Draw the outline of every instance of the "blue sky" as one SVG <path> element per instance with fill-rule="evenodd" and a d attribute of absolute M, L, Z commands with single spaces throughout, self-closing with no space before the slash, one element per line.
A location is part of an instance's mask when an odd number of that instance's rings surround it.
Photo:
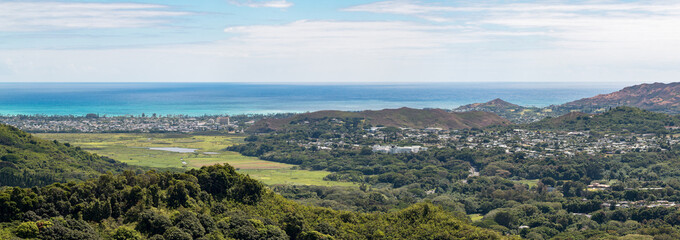
<path fill-rule="evenodd" d="M 660 0 L 634 1 L 629 0 L 533 1 L 428 1 L 406 0 L 371 1 L 349 0 L 225 0 L 31 1 L 0 1 L 0 81 L 7 82 L 294 82 L 317 83 L 418 82 L 666 82 L 677 81 L 680 74 L 680 10 L 680 2 Z"/>

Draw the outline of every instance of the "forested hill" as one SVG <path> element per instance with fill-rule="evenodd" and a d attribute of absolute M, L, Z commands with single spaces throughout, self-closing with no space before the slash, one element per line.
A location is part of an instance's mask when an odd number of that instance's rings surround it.
<path fill-rule="evenodd" d="M 533 107 L 526 107 L 510 103 L 500 99 L 495 99 L 485 103 L 475 103 L 461 106 L 453 110 L 455 112 L 461 112 L 480 111 L 494 113 L 505 119 L 507 119 L 515 123 L 528 123 L 537 121 L 547 116 L 551 116 L 552 113 L 543 108 Z"/>
<path fill-rule="evenodd" d="M 498 98 L 495 99 L 484 103 L 475 103 L 462 106 L 459 107 L 455 110 L 480 109 L 486 108 L 491 109 L 498 109 L 517 108 L 521 108 L 523 107 L 503 100 Z"/>
<path fill-rule="evenodd" d="M 84 151 L 79 148 L 53 141 L 49 141 L 38 138 L 9 125 L 0 124 L 0 186 L 19 186 L 26 187 L 47 185 L 56 182 L 65 182 L 70 180 L 91 178 L 108 171 L 115 172 L 122 172 L 127 166 L 110 158 L 98 156 Z"/>
<path fill-rule="evenodd" d="M 537 122 L 527 125 L 530 129 L 553 130 L 578 131 L 584 131 L 591 130 L 595 131 L 643 133 L 668 133 L 668 127 L 680 126 L 680 118 L 662 113 L 657 113 L 631 107 L 617 107 L 600 114 L 589 114 L 577 112 L 573 112 L 556 118 L 547 118 Z"/>
<path fill-rule="evenodd" d="M 611 107 L 624 106 L 635 107 L 657 112 L 663 112 L 672 114 L 676 114 L 680 113 L 680 82 L 666 84 L 662 83 L 643 84 L 627 87 L 619 91 L 607 94 L 603 94 L 592 97 L 579 100 L 552 107 L 552 108 L 566 110 L 575 110 L 587 112 L 597 112 L 604 111 Z"/>
<path fill-rule="evenodd" d="M 309 113 L 299 114 L 289 118 L 279 119 L 267 119 L 259 121 L 248 130 L 252 132 L 263 132 L 282 129 L 294 125 L 299 125 L 317 121 L 333 119 L 339 123 L 351 120 L 361 120 L 368 124 L 375 126 L 385 126 L 415 128 L 425 128 L 430 127 L 448 129 L 478 128 L 493 125 L 506 125 L 510 122 L 500 117 L 496 114 L 484 112 L 474 112 L 455 113 L 449 112 L 439 109 L 422 109 L 401 108 L 397 109 L 387 109 L 375 111 L 348 112 L 346 111 L 321 111 Z"/>
<path fill-rule="evenodd" d="M 119 175 L 105 174 L 96 179 L 78 183 L 58 184 L 33 189 L 7 188 L 0 192 L 0 239 L 29 238 L 74 240 L 87 239 L 164 239 L 168 240 L 215 239 L 290 239 L 294 240 L 321 239 L 502 239 L 506 238 L 496 232 L 472 226 L 455 218 L 449 213 L 429 203 L 417 204 L 400 211 L 391 213 L 362 213 L 331 210 L 327 208 L 309 207 L 287 200 L 265 188 L 262 184 L 246 176 L 237 174 L 232 166 L 215 165 L 179 174 L 150 172 L 136 175 L 129 172 Z"/>

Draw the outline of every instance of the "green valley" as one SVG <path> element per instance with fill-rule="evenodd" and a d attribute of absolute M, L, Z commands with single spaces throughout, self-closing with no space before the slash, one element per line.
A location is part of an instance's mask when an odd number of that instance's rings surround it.
<path fill-rule="evenodd" d="M 189 169 L 218 164 L 228 163 L 239 171 L 267 184 L 308 185 L 333 186 L 357 186 L 353 183 L 332 181 L 324 181 L 324 177 L 331 173 L 327 171 L 314 171 L 291 169 L 294 165 L 262 160 L 255 157 L 247 157 L 235 152 L 225 151 L 226 148 L 235 144 L 243 143 L 243 136 L 217 135 L 182 134 L 120 133 L 44 133 L 35 135 L 43 138 L 68 143 L 94 153 L 114 159 L 132 166 L 138 166 L 161 169 L 172 168 L 176 169 L 185 168 Z M 179 152 L 156 150 L 151 148 L 181 148 L 177 150 L 191 149 L 196 151 L 190 152 Z"/>
<path fill-rule="evenodd" d="M 43 140 L 11 127 L 5 133 L 2 171 L 13 171 L 20 163 L 30 163 L 24 171 L 38 171 L 49 163 L 55 170 L 81 168 L 90 173 L 79 178 L 53 179 L 56 184 L 43 183 L 34 188 L 3 188 L 0 194 L 0 210 L 7 213 L 1 225 L 5 238 L 32 236 L 52 240 L 55 233 L 115 239 L 124 236 L 140 239 L 380 239 L 421 237 L 425 239 L 496 239 L 509 236 L 531 239 L 675 239 L 680 237 L 679 217 L 680 187 L 680 134 L 678 117 L 629 107 L 618 107 L 599 114 L 572 113 L 528 124 L 491 124 L 478 127 L 450 128 L 400 125 L 404 119 L 394 118 L 412 110 L 383 111 L 379 121 L 390 121 L 389 125 L 373 125 L 375 120 L 337 111 L 312 113 L 258 123 L 252 126 L 282 126 L 247 135 L 220 133 L 50 133 L 37 135 L 51 140 Z M 101 164 L 99 160 L 111 163 L 92 172 L 87 168 L 92 164 Z M 475 113 L 467 115 L 466 121 L 475 121 Z M 442 110 L 433 112 L 447 116 Z"/>
<path fill-rule="evenodd" d="M 234 152 L 223 151 L 224 149 L 235 144 L 242 143 L 244 137 L 238 136 L 182 134 L 154 134 L 120 133 L 60 133 L 56 134 L 36 134 L 36 136 L 47 139 L 70 143 L 83 149 L 132 165 L 157 168 L 179 168 L 183 167 L 194 168 L 221 163 L 228 163 L 238 169 L 275 169 L 290 168 L 290 165 L 264 161 L 251 157 L 246 157 Z M 171 151 L 176 148 L 180 151 L 187 149 L 188 152 Z M 168 150 L 154 150 L 150 148 L 161 149 L 168 148 Z"/>

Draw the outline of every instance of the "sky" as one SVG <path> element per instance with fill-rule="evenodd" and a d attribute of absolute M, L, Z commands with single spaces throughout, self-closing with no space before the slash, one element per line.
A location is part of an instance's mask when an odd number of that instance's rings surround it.
<path fill-rule="evenodd" d="M 571 1 L 549 0 L 538 1 L 482 0 L 433 1 L 403 0 L 164 0 L 14 1 L 0 0 L 0 82 L 231 82 L 254 83 L 366 83 L 489 82 L 604 82 L 629 83 L 678 81 L 680 72 L 680 2 L 661 0 L 579 0 Z"/>

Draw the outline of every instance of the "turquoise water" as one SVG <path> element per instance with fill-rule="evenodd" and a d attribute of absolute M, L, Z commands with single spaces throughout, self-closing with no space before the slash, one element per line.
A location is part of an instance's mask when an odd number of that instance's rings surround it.
<path fill-rule="evenodd" d="M 474 84 L 470 83 L 374 85 L 308 85 L 213 83 L 0 83 L 0 114 L 6 115 L 23 114 L 67 115 L 81 115 L 92 113 L 111 115 L 170 114 L 201 115 L 297 112 L 324 110 L 374 110 L 399 107 L 452 109 L 461 105 L 478 102 L 483 102 L 498 98 L 517 104 L 529 106 L 545 106 L 563 103 L 621 89 L 623 85 L 591 84 L 584 86 L 576 84 L 536 83 L 486 83 Z"/>

